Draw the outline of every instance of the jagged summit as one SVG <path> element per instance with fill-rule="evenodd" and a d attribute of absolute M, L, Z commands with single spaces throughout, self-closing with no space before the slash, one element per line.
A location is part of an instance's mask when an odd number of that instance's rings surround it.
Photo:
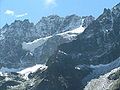
<path fill-rule="evenodd" d="M 112 8 L 114 9 L 118 9 L 116 8 L 120 9 L 120 3 L 119 3 Z"/>
<path fill-rule="evenodd" d="M 112 8 L 112 12 L 114 16 L 119 17 L 120 15 L 119 11 L 120 13 L 120 3 L 118 4 Z"/>
<path fill-rule="evenodd" d="M 39 63 L 47 61 L 51 54 L 53 54 L 54 50 L 56 50 L 57 46 L 63 43 L 71 41 L 75 38 L 78 33 L 70 32 L 66 32 L 68 31 L 73 30 L 80 27 L 84 22 L 84 26 L 86 26 L 91 23 L 94 19 L 91 15 L 90 17 L 88 16 L 83 18 L 79 16 L 75 15 L 65 16 L 67 17 L 61 17 L 57 15 L 49 15 L 51 16 L 44 17 L 35 25 L 27 19 L 23 20 L 24 21 L 19 20 L 15 20 L 14 22 L 9 25 L 7 24 L 1 29 L 0 42 L 0 47 L 1 51 L 0 56 L 0 62 L 2 66 L 12 68 L 12 67 L 17 68 L 21 66 L 24 67 L 25 65 L 25 67 L 33 65 L 38 62 Z M 31 54 L 31 50 L 33 48 L 37 48 Z M 33 44 L 32 47 L 29 49 L 26 49 L 28 47 L 28 48 L 32 45 L 29 44 Z M 52 38 L 48 40 L 49 37 L 54 37 Z M 34 44 L 34 43 L 38 41 L 39 43 Z M 23 46 L 26 45 L 28 45 L 27 46 Z M 26 48 L 24 49 L 23 47 L 24 47 Z M 66 33 L 64 34 L 65 31 Z M 58 34 L 61 33 L 63 34 Z M 42 47 L 41 45 L 42 43 Z M 14 65 L 13 63 L 14 61 Z M 67 37 L 64 37 L 65 36 Z"/>
<path fill-rule="evenodd" d="M 10 26 L 6 23 L 3 27 L 4 28 L 2 29 L 7 28 Z"/>
<path fill-rule="evenodd" d="M 80 25 L 82 25 L 84 21 L 85 24 L 85 20 L 84 19 L 87 19 L 89 16 L 83 19 L 82 17 L 78 16 L 74 14 L 72 15 L 64 17 L 61 17 L 57 15 L 52 15 L 45 17 L 42 18 L 35 26 L 37 30 L 38 32 L 39 30 L 39 34 L 43 36 L 41 37 L 45 37 L 47 35 L 48 36 L 53 34 L 62 32 L 74 29 L 80 27 Z M 94 16 L 93 18 L 90 19 L 92 20 L 87 21 L 86 25 L 90 23 L 94 20 Z"/>

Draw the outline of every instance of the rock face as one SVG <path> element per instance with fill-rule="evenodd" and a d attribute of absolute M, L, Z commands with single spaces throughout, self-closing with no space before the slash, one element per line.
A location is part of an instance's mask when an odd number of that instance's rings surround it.
<path fill-rule="evenodd" d="M 118 72 L 119 74 L 120 72 L 119 72 L 120 68 L 117 68 L 113 70 L 106 74 L 102 76 L 97 79 L 95 79 L 91 80 L 85 88 L 84 90 L 109 90 L 107 89 L 112 90 L 119 90 L 120 88 L 118 82 L 119 80 L 120 79 L 116 78 L 116 80 L 113 80 L 113 81 L 108 78 L 113 77 L 112 75 L 116 75 L 115 78 L 116 76 L 117 78 L 117 73 L 119 76 Z M 117 82 L 118 86 L 115 86 L 115 82 L 116 84 Z"/>
<path fill-rule="evenodd" d="M 44 17 L 43 17 L 35 26 L 39 35 L 43 36 L 41 37 L 49 36 L 54 34 L 59 33 L 66 31 L 72 30 L 80 27 L 80 25 L 84 25 L 82 26 L 87 27 L 95 18 L 92 16 L 86 16 L 82 17 L 75 15 L 66 16 L 64 19 L 64 17 L 60 17 L 56 15 L 50 15 L 52 16 Z"/>
<path fill-rule="evenodd" d="M 61 44 L 71 42 L 73 40 L 75 40 L 77 35 L 83 32 L 85 28 L 81 26 L 79 28 L 69 31 L 68 31 L 61 33 L 51 36 L 43 38 L 40 38 L 32 42 L 25 43 L 25 42 L 23 43 L 22 48 L 28 51 L 30 51 L 31 54 L 33 54 L 35 63 L 39 64 L 37 63 L 39 63 L 43 64 L 47 62 L 50 56 L 52 56 L 52 54 L 54 54 L 57 49 L 57 45 L 58 46 Z M 23 61 L 21 62 L 25 62 L 27 61 Z"/>
<path fill-rule="evenodd" d="M 27 20 L 26 18 L 24 21 L 16 20 L 10 25 L 7 24 L 1 29 L 0 34 L 0 67 L 15 68 L 26 67 L 34 65 L 38 63 L 46 63 L 46 62 L 51 55 L 53 54 L 57 47 L 59 45 L 66 42 L 72 41 L 78 33 L 72 33 L 73 37 L 73 38 L 64 39 L 61 35 L 56 35 L 59 33 L 63 33 L 63 32 L 72 30 L 78 28 L 83 25 L 83 20 L 86 25 L 90 23 L 94 20 L 94 17 L 91 16 L 87 17 L 81 17 L 74 15 L 68 16 L 64 18 L 65 17 L 60 17 L 56 15 L 50 15 L 52 16 L 44 17 L 35 25 Z M 36 49 L 32 51 L 31 53 L 31 51 L 27 49 L 27 50 L 23 48 L 23 45 L 28 45 L 25 47 L 29 47 L 30 43 L 29 45 L 30 41 L 32 43 L 37 42 L 38 39 L 39 43 L 45 43 L 45 45 L 42 44 L 42 46 L 39 44 L 36 48 L 33 46 L 31 47 Z M 47 37 L 54 37 L 48 40 L 45 38 L 49 38 Z M 50 48 L 53 48 L 51 51 Z M 60 42 L 61 42 L 62 43 L 57 43 Z M 41 42 L 40 40 L 41 38 Z M 60 38 L 60 41 L 59 40 Z M 53 45 L 55 46 L 52 46 Z M 50 50 L 47 50 L 48 49 Z"/>

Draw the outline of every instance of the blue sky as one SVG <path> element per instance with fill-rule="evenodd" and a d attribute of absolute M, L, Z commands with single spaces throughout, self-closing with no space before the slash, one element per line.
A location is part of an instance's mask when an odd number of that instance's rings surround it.
<path fill-rule="evenodd" d="M 0 27 L 4 26 L 7 22 L 8 24 L 12 23 L 15 19 L 20 20 L 28 19 L 32 22 L 37 23 L 41 18 L 41 17 L 50 15 L 55 14 L 62 16 L 68 16 L 66 15 L 76 14 L 80 16 L 92 15 L 96 17 L 97 17 L 102 13 L 104 8 L 111 8 L 115 5 L 120 2 L 119 0 L 0 0 Z"/>

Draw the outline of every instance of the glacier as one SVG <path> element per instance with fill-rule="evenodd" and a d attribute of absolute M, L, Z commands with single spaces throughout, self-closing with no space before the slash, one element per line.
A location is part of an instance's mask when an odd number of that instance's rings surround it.
<path fill-rule="evenodd" d="M 80 27 L 72 30 L 61 33 L 55 35 L 49 36 L 42 38 L 37 39 L 31 42 L 25 43 L 27 42 L 23 42 L 22 44 L 22 48 L 25 50 L 27 50 L 31 52 L 35 52 L 33 51 L 38 47 L 42 45 L 48 40 L 51 38 L 53 38 L 55 36 L 61 36 L 66 39 L 70 40 L 74 40 L 76 36 L 84 31 L 86 29 L 84 27 L 80 26 Z"/>

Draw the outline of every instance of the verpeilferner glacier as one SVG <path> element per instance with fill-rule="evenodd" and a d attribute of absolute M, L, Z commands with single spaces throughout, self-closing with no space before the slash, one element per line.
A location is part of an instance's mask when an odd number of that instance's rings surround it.
<path fill-rule="evenodd" d="M 32 53 L 33 52 L 34 54 L 34 50 L 39 47 L 43 45 L 48 41 L 50 41 L 48 40 L 55 37 L 56 38 L 57 37 L 63 39 L 63 42 L 65 38 L 66 40 L 65 44 L 67 42 L 73 41 L 71 40 L 75 40 L 76 36 L 83 32 L 85 28 L 81 26 L 79 28 L 72 30 L 61 33 L 55 35 L 42 38 L 37 39 L 31 42 L 25 43 L 27 42 L 23 42 L 22 44 L 22 48 L 31 52 Z M 62 43 L 61 42 L 61 44 L 62 44 Z M 57 46 L 58 46 L 58 45 L 57 44 Z"/>

